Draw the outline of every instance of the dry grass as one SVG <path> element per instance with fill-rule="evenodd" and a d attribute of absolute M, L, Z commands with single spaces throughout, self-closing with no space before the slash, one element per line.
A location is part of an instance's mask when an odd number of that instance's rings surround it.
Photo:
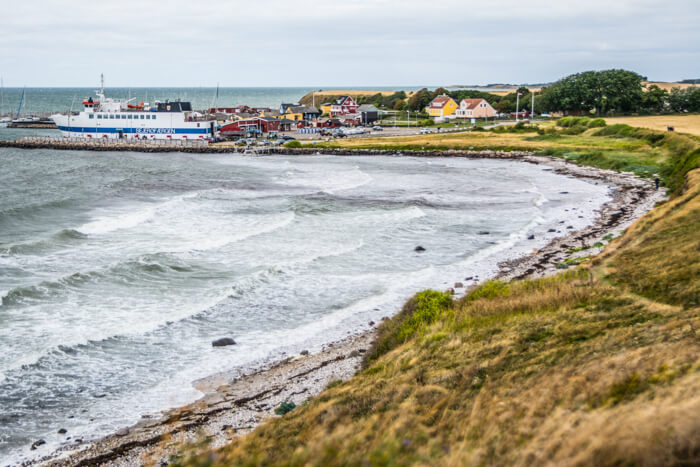
<path fill-rule="evenodd" d="M 622 138 L 609 139 L 587 135 L 566 136 L 549 139 L 537 137 L 536 133 L 504 133 L 482 132 L 458 132 L 456 133 L 441 133 L 421 135 L 390 137 L 349 138 L 335 141 L 329 146 L 347 148 L 376 148 L 413 147 L 419 149 L 510 149 L 534 151 L 539 151 L 551 148 L 565 147 L 572 151 L 577 149 L 584 150 L 594 148 L 640 150 L 651 150 L 651 147 L 642 141 Z"/>
<path fill-rule="evenodd" d="M 483 91 L 486 92 L 499 96 L 505 96 L 509 94 L 512 94 L 516 92 L 518 88 L 514 88 L 506 91 L 489 91 L 487 88 Z M 537 87 L 530 87 L 527 89 L 531 92 L 533 92 L 537 93 L 541 91 L 541 88 Z"/>
<path fill-rule="evenodd" d="M 698 86 L 698 85 L 687 83 L 683 83 L 661 82 L 644 82 L 642 86 L 647 87 L 653 85 L 655 85 L 662 89 L 669 91 L 674 88 L 678 88 L 685 89 L 691 87 Z"/>
<path fill-rule="evenodd" d="M 620 123 L 636 127 L 646 128 L 663 131 L 666 131 L 668 126 L 673 126 L 676 132 L 688 133 L 696 136 L 700 136 L 700 115 L 663 115 L 661 116 L 625 117 L 614 117 L 605 119 L 608 125 Z"/>
<path fill-rule="evenodd" d="M 432 300 L 426 326 L 415 326 L 421 305 L 414 303 L 415 313 L 403 313 L 386 325 L 395 336 L 406 326 L 419 330 L 404 344 L 398 339 L 351 380 L 332 387 L 305 406 L 259 427 L 255 432 L 214 453 L 182 462 L 192 465 L 697 465 L 700 461 L 700 307 L 692 300 L 696 282 L 687 282 L 691 291 L 680 295 L 670 286 L 646 294 L 631 270 L 630 253 L 644 248 L 651 282 L 663 281 L 668 245 L 672 244 L 688 258 L 685 262 L 672 258 L 676 272 L 683 269 L 694 280 L 692 248 L 700 248 L 697 235 L 678 233 L 678 229 L 699 217 L 700 171 L 690 173 L 685 194 L 641 219 L 591 267 L 598 280 L 590 282 L 588 270 L 579 269 L 549 278 L 508 283 L 488 282 L 449 307 Z"/>
<path fill-rule="evenodd" d="M 315 95 L 334 96 L 350 95 L 353 96 L 369 96 L 379 94 L 386 96 L 392 95 L 396 91 L 389 91 L 367 90 L 321 90 Z"/>

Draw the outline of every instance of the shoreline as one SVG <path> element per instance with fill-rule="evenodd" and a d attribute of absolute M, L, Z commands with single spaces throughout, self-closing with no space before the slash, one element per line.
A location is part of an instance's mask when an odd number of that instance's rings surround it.
<path fill-rule="evenodd" d="M 185 406 L 149 416 L 135 425 L 95 441 L 62 446 L 48 456 L 28 462 L 46 465 L 129 465 L 161 462 L 180 450 L 184 443 L 193 443 L 206 437 L 210 448 L 220 446 L 253 429 L 271 415 L 281 402 L 290 401 L 298 405 L 305 400 L 318 394 L 332 381 L 349 379 L 359 367 L 363 354 L 374 338 L 374 330 L 369 330 L 327 345 L 319 352 L 303 356 L 291 357 L 278 362 L 270 361 L 262 367 L 231 381 L 228 373 L 219 374 L 194 382 L 205 394 L 201 399 Z M 600 207 L 597 215 L 587 227 L 549 241 L 546 246 L 516 259 L 498 263 L 497 278 L 505 280 L 548 275 L 559 272 L 556 266 L 572 255 L 569 250 L 592 245 L 609 233 L 615 236 L 665 198 L 665 190 L 655 190 L 652 182 L 627 173 L 618 173 L 591 167 L 579 166 L 561 159 L 524 153 L 507 153 L 496 151 L 477 151 L 473 158 L 491 157 L 545 165 L 560 175 L 577 177 L 616 188 L 611 200 Z M 426 157 L 455 156 L 475 151 L 450 151 L 448 152 L 414 154 Z M 582 251 L 586 256 L 596 254 L 603 249 L 599 247 Z M 455 296 L 459 297 L 468 291 L 468 287 L 457 287 Z M 381 154 L 381 151 L 362 151 L 361 154 Z"/>

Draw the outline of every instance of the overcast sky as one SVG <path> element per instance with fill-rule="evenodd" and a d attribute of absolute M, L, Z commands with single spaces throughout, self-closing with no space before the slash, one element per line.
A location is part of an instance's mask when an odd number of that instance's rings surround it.
<path fill-rule="evenodd" d="M 700 77 L 700 0 L 531 0 L 527 1 L 409 0 L 169 0 L 165 1 L 143 0 L 36 0 L 7 2 L 0 17 L 0 73 L 6 86 L 94 86 L 104 72 L 108 86 L 230 86 L 351 86 L 433 85 L 548 82 L 582 70 L 625 68 L 657 80 L 673 81 Z"/>

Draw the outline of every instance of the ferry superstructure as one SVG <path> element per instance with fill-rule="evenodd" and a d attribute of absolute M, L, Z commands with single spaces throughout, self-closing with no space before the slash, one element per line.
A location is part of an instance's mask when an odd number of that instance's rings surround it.
<path fill-rule="evenodd" d="M 87 98 L 83 101 L 83 110 L 76 114 L 57 114 L 50 116 L 64 137 L 132 139 L 208 139 L 214 137 L 216 129 L 216 121 L 202 118 L 201 114 L 193 111 L 190 102 L 177 101 L 173 102 L 158 102 L 152 107 L 147 104 L 129 104 L 129 101 L 105 98 L 103 86 L 97 93 L 97 99 Z"/>

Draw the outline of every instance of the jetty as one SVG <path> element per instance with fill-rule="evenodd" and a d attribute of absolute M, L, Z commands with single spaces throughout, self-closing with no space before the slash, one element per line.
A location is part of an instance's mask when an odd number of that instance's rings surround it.
<path fill-rule="evenodd" d="M 523 151 L 488 150 L 459 150 L 455 149 L 439 150 L 409 150 L 338 148 L 290 148 L 275 146 L 241 146 L 217 144 L 202 140 L 157 140 L 111 139 L 91 140 L 83 138 L 26 137 L 14 140 L 0 140 L 0 148 L 5 147 L 28 149 L 76 150 L 89 151 L 122 151 L 160 153 L 184 152 L 189 153 L 254 155 L 286 155 L 297 156 L 322 154 L 340 156 L 363 156 L 378 155 L 428 157 L 465 157 L 475 159 L 489 158 L 494 159 L 520 160 L 526 162 L 537 163 L 534 153 Z"/>
<path fill-rule="evenodd" d="M 7 128 L 17 128 L 40 129 L 58 129 L 57 125 L 52 121 L 38 121 L 36 122 L 12 122 L 7 125 Z"/>

